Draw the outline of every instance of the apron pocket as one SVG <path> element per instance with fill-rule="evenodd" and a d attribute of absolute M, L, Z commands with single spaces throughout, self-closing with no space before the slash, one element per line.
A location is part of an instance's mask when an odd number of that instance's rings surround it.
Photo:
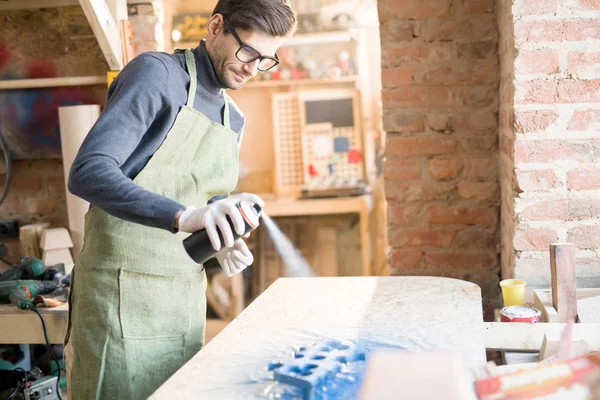
<path fill-rule="evenodd" d="M 123 338 L 136 339 L 143 339 L 181 337 L 188 333 L 190 326 L 191 281 L 180 276 L 168 276 L 135 271 L 125 269 L 121 269 L 119 277 L 119 316 Z"/>

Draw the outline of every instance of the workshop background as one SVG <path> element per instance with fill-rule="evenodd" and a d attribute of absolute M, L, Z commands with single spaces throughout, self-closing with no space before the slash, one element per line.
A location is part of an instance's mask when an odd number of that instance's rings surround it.
<path fill-rule="evenodd" d="M 580 287 L 600 287 L 600 173 L 597 147 L 600 134 L 600 53 L 588 44 L 600 38 L 600 2 L 593 0 L 418 0 L 295 1 L 300 15 L 299 32 L 281 52 L 286 67 L 231 94 L 248 118 L 241 158 L 242 168 L 238 190 L 257 192 L 274 201 L 306 182 L 306 159 L 307 146 L 288 137 L 298 131 L 298 116 L 284 113 L 303 91 L 349 91 L 358 96 L 359 113 L 355 131 L 362 146 L 359 162 L 369 189 L 369 247 L 365 248 L 359 218 L 353 214 L 336 214 L 335 201 L 330 212 L 276 217 L 278 223 L 317 271 L 325 275 L 363 275 L 362 256 L 366 252 L 371 274 L 450 276 L 480 284 L 488 310 L 501 305 L 498 281 L 513 276 L 526 279 L 529 288 L 549 285 L 548 242 L 567 241 L 577 245 L 577 275 Z M 9 192 L 0 209 L 3 230 L 10 231 L 15 219 L 21 226 L 46 221 L 53 227 L 69 227 L 60 138 L 58 107 L 79 104 L 103 105 L 110 67 L 79 1 L 0 1 L 0 131 L 12 155 L 13 172 Z M 131 32 L 130 57 L 148 50 L 168 51 L 193 44 L 215 1 L 128 1 L 123 32 Z M 245 305 L 283 273 L 281 262 L 264 232 L 260 231 L 250 241 L 257 260 L 244 276 Z M 8 247 L 7 260 L 16 261 L 23 255 L 19 240 L 8 233 L 0 238 Z M 38 78 L 88 77 L 83 85 L 78 80 L 55 87 L 35 87 Z M 215 293 L 214 309 L 232 302 Z M 6 164 L 0 161 L 0 185 L 8 178 Z M 215 277 L 228 293 L 229 283 Z M 288 122 L 276 118 L 287 114 Z"/>

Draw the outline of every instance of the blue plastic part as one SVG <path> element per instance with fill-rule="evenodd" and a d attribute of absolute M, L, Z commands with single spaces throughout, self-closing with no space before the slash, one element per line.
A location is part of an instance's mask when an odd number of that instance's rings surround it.
<path fill-rule="evenodd" d="M 273 376 L 276 381 L 292 385 L 304 390 L 305 398 L 310 398 L 312 394 L 316 389 L 324 386 L 329 379 L 334 377 L 341 371 L 345 364 L 357 361 L 364 361 L 366 357 L 364 351 L 360 350 L 353 344 L 332 340 L 328 340 L 307 348 L 297 349 L 294 353 L 294 358 L 287 361 L 269 364 L 269 371 L 273 365 Z"/>

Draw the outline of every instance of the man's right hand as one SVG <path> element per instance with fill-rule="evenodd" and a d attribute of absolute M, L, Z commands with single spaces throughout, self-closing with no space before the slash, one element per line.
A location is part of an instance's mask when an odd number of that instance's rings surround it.
<path fill-rule="evenodd" d="M 202 208 L 188 207 L 179 217 L 179 231 L 192 233 L 205 228 L 212 246 L 217 252 L 221 249 L 223 244 L 226 247 L 233 247 L 235 242 L 233 232 L 228 222 L 227 217 L 232 221 L 235 232 L 239 235 L 243 235 L 245 230 L 245 223 L 240 211 L 235 205 L 241 201 L 253 204 L 258 204 L 261 208 L 264 207 L 264 201 L 257 195 L 246 193 L 232 196 L 226 199 L 216 201 Z M 224 243 L 220 241 L 217 229 L 217 226 L 223 237 Z"/>

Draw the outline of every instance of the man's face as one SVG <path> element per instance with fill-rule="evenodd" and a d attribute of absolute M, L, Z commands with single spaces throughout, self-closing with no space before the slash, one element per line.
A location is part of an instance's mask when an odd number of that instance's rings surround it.
<path fill-rule="evenodd" d="M 225 30 L 222 17 L 218 16 L 212 16 L 220 19 L 220 27 L 216 36 L 207 38 L 207 47 L 212 62 L 218 78 L 225 87 L 236 90 L 241 88 L 245 83 L 259 72 L 258 67 L 260 60 L 256 60 L 249 63 L 245 63 L 241 61 L 236 57 L 236 53 L 241 46 L 233 35 Z M 263 56 L 273 57 L 281 44 L 283 38 L 270 36 L 264 33 L 255 31 L 249 31 L 241 29 L 234 29 L 244 44 L 251 47 Z"/>

